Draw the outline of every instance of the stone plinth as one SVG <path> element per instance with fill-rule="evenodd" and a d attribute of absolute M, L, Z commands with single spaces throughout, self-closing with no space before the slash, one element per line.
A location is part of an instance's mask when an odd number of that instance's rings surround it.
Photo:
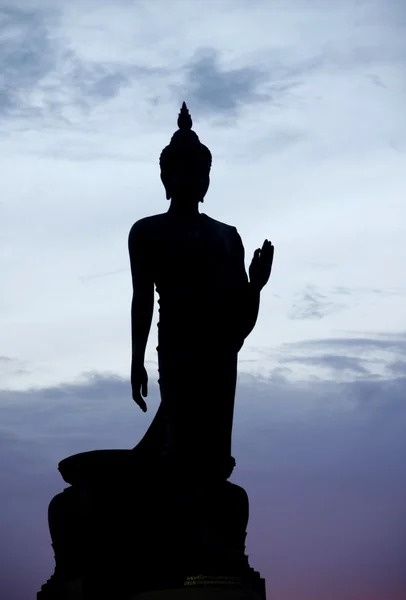
<path fill-rule="evenodd" d="M 177 594 L 185 598 L 222 597 L 241 599 L 265 600 L 264 580 L 249 565 L 245 550 L 245 543 L 249 512 L 248 496 L 243 488 L 228 481 L 221 477 L 201 476 L 201 469 L 185 469 L 185 465 L 170 466 L 157 462 L 138 468 L 129 451 L 101 451 L 70 457 L 59 465 L 65 481 L 73 484 L 51 501 L 49 511 L 50 528 L 56 563 L 55 573 L 38 594 L 37 600 L 132 600 L 137 597 L 147 600 L 146 594 L 173 596 Z"/>

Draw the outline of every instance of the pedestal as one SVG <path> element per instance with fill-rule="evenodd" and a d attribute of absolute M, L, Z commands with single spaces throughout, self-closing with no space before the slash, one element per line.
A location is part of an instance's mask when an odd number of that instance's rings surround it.
<path fill-rule="evenodd" d="M 61 470 L 66 480 L 74 484 L 51 501 L 49 513 L 50 529 L 55 554 L 56 566 L 54 574 L 37 595 L 37 600 L 140 600 L 178 597 L 188 598 L 219 598 L 265 600 L 265 582 L 250 566 L 244 551 L 249 512 L 248 497 L 244 489 L 220 477 L 196 476 L 184 471 L 184 465 L 173 468 L 156 464 L 154 469 L 137 469 L 127 451 L 101 451 L 71 457 Z"/>

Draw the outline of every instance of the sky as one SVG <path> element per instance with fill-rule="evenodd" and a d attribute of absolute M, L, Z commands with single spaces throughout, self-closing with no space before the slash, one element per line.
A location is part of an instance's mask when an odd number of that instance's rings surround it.
<path fill-rule="evenodd" d="M 0 0 L 0 151 L 2 158 L 0 208 L 0 466 L 0 533 L 8 542 L 0 548 L 0 597 L 9 600 L 32 598 L 54 568 L 45 512 L 50 498 L 64 488 L 56 463 L 69 454 L 99 448 L 133 447 L 144 433 L 158 408 L 155 317 L 147 354 L 150 390 L 146 415 L 131 400 L 129 381 L 131 281 L 127 248 L 128 233 L 134 221 L 169 208 L 159 176 L 159 155 L 175 130 L 180 105 L 186 100 L 199 137 L 213 152 L 212 182 L 201 212 L 237 227 L 245 245 L 247 269 L 254 250 L 267 238 L 276 245 L 272 278 L 262 294 L 259 320 L 240 354 L 233 441 L 237 465 L 231 480 L 247 489 L 251 503 L 247 545 L 250 564 L 266 578 L 269 600 L 406 600 L 406 290 L 404 263 L 406 252 L 406 110 L 406 4 L 401 0 L 170 0 L 145 0 Z"/>

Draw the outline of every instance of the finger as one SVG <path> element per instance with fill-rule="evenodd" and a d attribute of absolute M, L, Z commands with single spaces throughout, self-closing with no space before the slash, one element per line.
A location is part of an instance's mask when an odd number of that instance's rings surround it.
<path fill-rule="evenodd" d="M 138 396 L 134 397 L 134 400 L 143 412 L 146 412 L 147 410 L 147 406 L 145 402 L 140 395 L 136 395 Z"/>
<path fill-rule="evenodd" d="M 271 242 L 267 242 L 267 243 L 263 250 L 264 255 L 267 257 L 271 256 L 273 253 L 274 248 Z"/>
<path fill-rule="evenodd" d="M 274 248 L 272 244 L 268 244 L 264 250 L 264 253 L 268 256 L 272 254 L 273 252 L 273 248 Z"/>

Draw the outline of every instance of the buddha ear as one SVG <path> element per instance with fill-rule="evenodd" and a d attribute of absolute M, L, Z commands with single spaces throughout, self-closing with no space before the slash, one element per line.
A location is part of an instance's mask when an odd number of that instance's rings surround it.
<path fill-rule="evenodd" d="M 164 186 L 166 194 L 166 198 L 168 201 L 171 197 L 168 187 L 168 184 L 164 177 L 163 176 L 161 171 L 161 175 L 160 175 L 162 183 Z"/>

